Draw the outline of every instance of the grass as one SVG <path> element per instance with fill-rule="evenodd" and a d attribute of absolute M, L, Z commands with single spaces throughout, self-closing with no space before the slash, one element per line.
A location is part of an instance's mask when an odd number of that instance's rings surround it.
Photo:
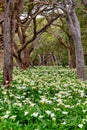
<path fill-rule="evenodd" d="M 23 71 L 18 70 L 20 69 L 15 68 L 13 78 L 14 76 L 13 85 L 11 89 L 5 89 L 1 87 L 0 90 L 0 130 L 87 130 L 87 81 L 83 82 L 78 81 L 76 78 L 75 70 L 70 70 L 66 68 L 58 67 L 36 67 Z M 1 81 L 1 73 L 0 75 L 0 83 Z"/>

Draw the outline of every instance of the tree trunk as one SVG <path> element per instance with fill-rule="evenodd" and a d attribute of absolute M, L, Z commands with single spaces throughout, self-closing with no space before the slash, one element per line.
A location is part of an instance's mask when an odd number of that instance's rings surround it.
<path fill-rule="evenodd" d="M 19 66 L 20 69 L 24 69 L 24 70 L 28 68 L 29 68 L 30 64 L 30 59 L 29 50 L 27 46 L 23 51 L 23 53 L 22 64 L 21 62 L 17 62 Z"/>
<path fill-rule="evenodd" d="M 69 13 L 67 9 L 67 13 L 68 19 L 67 20 L 70 31 L 71 31 L 74 42 L 75 49 L 76 59 L 76 65 L 77 75 L 78 79 L 85 80 L 86 80 L 85 67 L 84 56 L 82 44 L 81 39 L 80 27 L 78 19 L 75 12 L 75 3 L 76 5 L 75 0 L 72 0 L 72 5 L 73 3 L 72 7 L 73 7 L 70 14 Z"/>
<path fill-rule="evenodd" d="M 81 39 L 78 34 L 79 33 L 76 33 L 73 35 L 75 47 L 76 61 L 77 75 L 78 79 L 85 80 L 86 79 L 85 68 L 84 56 L 83 51 L 81 40 Z"/>
<path fill-rule="evenodd" d="M 75 62 L 75 55 L 74 46 L 73 48 L 72 43 L 68 43 L 68 56 L 69 64 L 69 68 L 72 69 L 76 67 Z"/>
<path fill-rule="evenodd" d="M 87 8 L 87 0 L 81 0 L 81 1 L 86 8 Z"/>
<path fill-rule="evenodd" d="M 25 69 L 29 68 L 30 62 L 30 61 L 29 48 L 27 47 L 23 50 L 24 56 L 24 67 Z"/>
<path fill-rule="evenodd" d="M 12 26 L 13 26 L 12 21 L 13 23 L 12 19 L 11 14 L 12 16 L 11 12 L 12 10 L 11 9 L 12 5 L 12 1 L 10 0 L 6 2 L 5 0 L 5 5 L 4 20 L 3 30 L 4 44 L 4 60 L 3 75 L 3 85 L 11 85 L 12 83 L 12 78 L 13 64 L 12 47 L 12 39 L 13 35 Z"/>
<path fill-rule="evenodd" d="M 0 68 L 2 68 L 3 64 L 3 38 L 1 33 L 0 38 Z"/>

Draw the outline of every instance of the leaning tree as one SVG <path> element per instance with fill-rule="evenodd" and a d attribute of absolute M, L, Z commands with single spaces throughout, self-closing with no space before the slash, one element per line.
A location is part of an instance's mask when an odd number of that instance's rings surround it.
<path fill-rule="evenodd" d="M 77 17 L 76 13 L 75 9 L 76 11 L 76 2 L 77 4 L 76 0 L 56 0 L 58 1 L 54 0 L 47 0 L 46 3 L 47 5 L 48 3 L 53 5 L 54 8 L 56 5 L 57 9 L 56 7 L 57 10 L 55 11 L 61 11 L 62 14 L 64 14 L 67 24 L 68 27 L 71 33 L 74 43 L 75 48 L 76 62 L 77 78 L 81 80 L 86 80 L 85 65 L 84 56 L 82 44 L 81 37 L 80 26 L 79 21 Z M 83 3 L 86 7 L 87 3 L 87 0 L 82 0 Z M 41 1 L 45 2 L 42 0 L 41 0 Z"/>
<path fill-rule="evenodd" d="M 57 7 L 61 10 L 63 11 L 61 12 L 65 14 L 65 20 L 66 18 L 67 25 L 71 33 L 74 43 L 75 48 L 76 62 L 77 78 L 82 80 L 86 80 L 85 68 L 85 64 L 83 50 L 81 39 L 81 35 L 80 28 L 79 20 L 78 19 L 75 11 L 76 7 L 76 0 L 57 0 L 59 1 L 55 1 L 54 4 L 56 4 Z M 84 1 L 86 2 L 86 0 L 82 0 Z M 84 4 L 86 5 L 86 3 Z"/>
<path fill-rule="evenodd" d="M 80 25 L 75 11 L 76 3 L 76 1 L 74 0 L 68 1 L 70 0 L 63 0 L 64 10 L 65 8 L 66 19 L 67 23 L 72 35 L 74 43 L 75 48 L 76 60 L 76 65 L 77 75 L 78 79 L 85 80 L 86 78 L 85 69 L 85 65 L 84 56 L 82 44 L 81 39 Z"/>

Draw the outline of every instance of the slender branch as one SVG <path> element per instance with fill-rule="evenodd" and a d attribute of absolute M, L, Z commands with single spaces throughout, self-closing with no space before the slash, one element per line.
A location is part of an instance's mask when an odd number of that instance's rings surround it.
<path fill-rule="evenodd" d="M 59 15 L 52 19 L 51 19 L 49 23 L 47 24 L 41 29 L 37 32 L 36 31 L 36 35 L 32 35 L 34 36 L 29 40 L 20 48 L 19 47 L 18 53 L 22 53 L 20 52 L 25 48 L 26 48 L 27 45 L 33 41 L 34 41 L 38 34 L 39 36 L 40 32 L 41 34 L 46 31 L 46 30 L 51 24 L 51 23 L 61 16 L 60 13 Z"/>

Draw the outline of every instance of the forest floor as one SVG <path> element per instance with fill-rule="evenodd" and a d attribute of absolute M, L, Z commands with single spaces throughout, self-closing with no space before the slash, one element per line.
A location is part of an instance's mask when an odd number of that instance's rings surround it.
<path fill-rule="evenodd" d="M 42 66 L 44 67 L 36 67 L 26 70 L 23 71 L 16 68 L 14 70 L 13 79 L 13 83 L 12 88 L 8 89 L 4 89 L 2 86 L 0 89 L 0 130 L 87 130 L 87 81 L 82 82 L 78 80 L 77 81 L 75 70 L 70 70 L 66 68 L 58 67 L 46 67 Z M 0 73 L 0 84 L 2 75 Z"/>

